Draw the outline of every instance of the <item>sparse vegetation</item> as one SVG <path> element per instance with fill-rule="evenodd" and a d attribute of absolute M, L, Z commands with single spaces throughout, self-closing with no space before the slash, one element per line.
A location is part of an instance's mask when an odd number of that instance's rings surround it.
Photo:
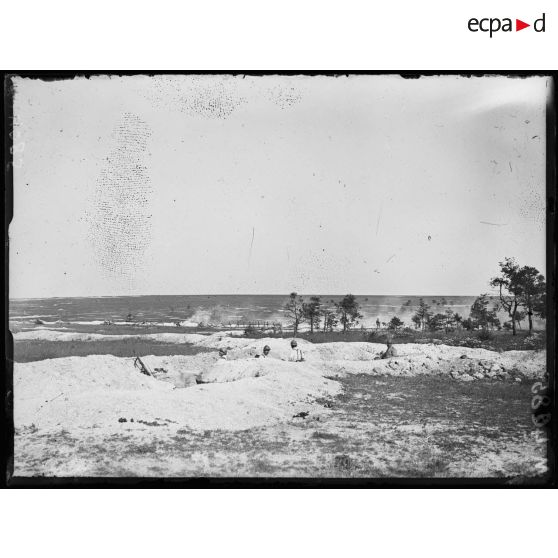
<path fill-rule="evenodd" d="M 287 317 L 290 321 L 293 328 L 293 335 L 296 336 L 297 334 L 299 325 L 305 320 L 304 303 L 302 297 L 298 296 L 296 292 L 292 292 L 289 297 L 289 299 L 284 306 L 285 313 Z"/>
<path fill-rule="evenodd" d="M 529 319 L 529 333 L 533 330 L 532 316 L 536 314 L 544 318 L 546 314 L 546 285 L 544 277 L 536 268 L 528 266 L 520 267 L 513 258 L 507 258 L 500 264 L 500 275 L 491 279 L 490 285 L 498 289 L 501 306 L 510 316 L 512 332 L 516 336 L 516 325 L 522 320 L 519 314 L 521 306 Z"/>
<path fill-rule="evenodd" d="M 425 330 L 432 315 L 430 309 L 429 305 L 421 298 L 419 301 L 419 306 L 417 310 L 412 318 L 413 322 L 423 331 Z"/>
<path fill-rule="evenodd" d="M 303 302 L 303 313 L 305 318 L 310 325 L 310 332 L 313 333 L 314 331 L 314 327 L 319 328 L 319 324 L 321 316 L 321 300 L 319 296 L 312 296 L 309 303 Z"/>
<path fill-rule="evenodd" d="M 161 343 L 138 338 L 128 338 L 130 339 L 90 341 L 57 341 L 31 340 L 15 341 L 14 346 L 14 362 L 29 362 L 47 359 L 75 356 L 102 355 L 110 354 L 119 357 L 128 357 L 152 355 L 160 356 L 171 355 L 193 355 L 203 352 L 211 352 L 213 350 L 191 344 Z"/>
<path fill-rule="evenodd" d="M 339 321 L 341 324 L 344 332 L 359 324 L 359 320 L 364 316 L 360 312 L 360 306 L 354 295 L 350 294 L 344 296 L 342 300 L 336 304 L 336 310 L 339 317 Z"/>
<path fill-rule="evenodd" d="M 471 308 L 469 319 L 470 320 L 472 329 L 478 328 L 486 333 L 489 329 L 500 328 L 500 321 L 497 317 L 497 306 L 495 306 L 491 309 L 488 308 L 490 302 L 488 294 L 481 294 L 474 302 Z"/>

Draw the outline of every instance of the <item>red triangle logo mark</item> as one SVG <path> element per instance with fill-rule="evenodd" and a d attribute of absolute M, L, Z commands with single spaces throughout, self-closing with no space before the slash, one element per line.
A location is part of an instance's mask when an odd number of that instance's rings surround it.
<path fill-rule="evenodd" d="M 522 20 L 516 19 L 516 31 L 519 31 L 528 27 L 530 27 L 530 24 L 523 22 Z"/>

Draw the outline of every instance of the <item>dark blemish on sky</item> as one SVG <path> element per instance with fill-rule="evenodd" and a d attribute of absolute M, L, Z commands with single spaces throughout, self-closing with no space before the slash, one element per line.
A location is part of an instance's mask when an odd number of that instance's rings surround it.
<path fill-rule="evenodd" d="M 495 223 L 491 222 L 481 221 L 479 222 L 486 225 L 498 226 L 499 227 L 503 226 L 507 226 L 507 223 Z"/>
<path fill-rule="evenodd" d="M 147 98 L 155 107 L 201 116 L 210 119 L 226 119 L 234 113 L 238 107 L 248 101 L 239 93 L 237 80 L 231 77 L 209 80 L 199 76 L 190 76 L 187 80 L 170 78 L 166 76 L 155 76 L 152 81 L 152 90 L 148 93 L 142 92 L 143 96 Z"/>
<path fill-rule="evenodd" d="M 135 114 L 125 113 L 115 127 L 112 136 L 115 141 L 97 180 L 92 206 L 87 215 L 90 229 L 90 237 L 97 263 L 110 276 L 121 278 L 131 283 L 144 265 L 143 258 L 151 237 L 151 214 L 149 207 L 153 192 L 146 164 L 148 140 L 152 132 L 149 126 Z"/>

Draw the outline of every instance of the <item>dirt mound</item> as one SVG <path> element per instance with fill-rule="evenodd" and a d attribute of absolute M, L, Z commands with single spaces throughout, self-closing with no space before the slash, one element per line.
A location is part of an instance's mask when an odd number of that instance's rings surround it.
<path fill-rule="evenodd" d="M 254 358 L 252 359 L 222 360 L 217 362 L 214 366 L 202 373 L 200 377 L 202 381 L 206 383 L 225 382 L 231 382 L 241 380 L 247 378 L 256 378 L 274 374 L 298 373 L 301 369 L 301 363 L 292 363 L 270 358 L 264 359 L 262 358 L 258 359 Z M 304 371 L 309 372 L 319 375 L 314 369 L 308 369 Z"/>
<path fill-rule="evenodd" d="M 484 349 L 449 346 L 437 344 L 397 344 L 398 357 L 378 361 L 379 355 L 387 348 L 384 344 L 360 342 L 349 343 L 343 342 L 316 344 L 300 339 L 297 345 L 307 359 L 305 365 L 319 366 L 326 375 L 338 375 L 348 373 L 358 373 L 414 376 L 424 374 L 446 374 L 457 380 L 469 381 L 473 379 L 512 380 L 524 378 L 530 379 L 543 377 L 546 371 L 546 351 L 511 351 L 499 353 Z M 237 337 L 226 331 L 214 333 L 210 335 L 173 333 L 134 335 L 107 335 L 45 330 L 34 330 L 14 334 L 14 339 L 43 339 L 64 341 L 85 340 L 95 341 L 134 338 L 173 344 L 178 343 L 189 343 L 209 349 L 227 349 L 229 361 L 249 360 L 262 353 L 263 346 L 268 345 L 272 348 L 268 361 L 287 361 L 290 350 L 290 340 L 273 338 L 251 339 Z M 214 355 L 203 358 L 185 357 L 183 362 L 177 363 L 178 371 L 167 377 L 177 385 L 190 385 L 194 380 L 194 376 L 208 369 Z M 242 366 L 230 365 L 229 373 L 236 377 L 255 377 L 258 364 L 249 364 L 249 369 L 241 371 Z M 163 367 L 171 365 L 169 360 Z M 464 356 L 468 361 L 462 362 Z"/>
<path fill-rule="evenodd" d="M 164 421 L 168 431 L 182 427 L 194 429 L 241 429 L 290 420 L 295 412 L 302 410 L 312 413 L 327 413 L 323 407 L 315 402 L 317 398 L 332 396 L 340 392 L 339 383 L 324 378 L 320 371 L 310 366 L 277 361 L 261 363 L 257 359 L 232 362 L 211 362 L 205 354 L 192 357 L 146 357 L 141 359 L 152 369 L 166 367 L 168 375 L 189 374 L 193 377 L 203 373 L 211 383 L 193 385 L 185 389 L 177 389 L 172 381 L 162 381 L 142 374 L 134 365 L 134 359 L 103 356 L 58 358 L 28 363 L 14 363 L 14 419 L 16 428 L 28 427 L 32 424 L 41 429 L 58 428 L 62 426 L 67 429 L 98 428 L 117 433 L 123 428 L 138 428 L 138 419 L 147 422 Z M 234 375 L 227 379 L 227 371 Z M 119 418 L 126 418 L 126 422 L 119 422 Z"/>
<path fill-rule="evenodd" d="M 386 359 L 361 360 L 357 358 L 349 359 L 346 354 L 344 359 L 322 359 L 319 364 L 333 376 L 362 373 L 376 375 L 405 376 L 432 375 L 448 375 L 456 380 L 467 381 L 485 379 L 507 381 L 542 378 L 546 371 L 546 351 L 512 351 L 505 353 L 499 353 L 478 349 L 466 349 L 459 347 L 449 347 L 434 345 L 399 345 L 398 350 L 400 356 Z M 354 357 L 360 356 L 359 349 L 354 348 Z M 318 350 L 316 356 L 323 357 Z M 386 347 L 380 345 L 382 350 Z"/>

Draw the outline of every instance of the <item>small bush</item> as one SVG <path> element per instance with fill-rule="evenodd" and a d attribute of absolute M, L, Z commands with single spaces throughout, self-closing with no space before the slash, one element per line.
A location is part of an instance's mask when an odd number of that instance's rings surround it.
<path fill-rule="evenodd" d="M 244 329 L 244 336 L 253 336 L 259 333 L 260 333 L 254 326 L 250 325 Z"/>
<path fill-rule="evenodd" d="M 493 339 L 493 335 L 488 331 L 489 330 L 483 329 L 478 333 L 477 337 L 482 341 L 488 341 Z"/>
<path fill-rule="evenodd" d="M 469 337 L 466 338 L 462 340 L 461 346 L 472 348 L 481 348 L 482 346 L 482 342 L 480 339 Z"/>

